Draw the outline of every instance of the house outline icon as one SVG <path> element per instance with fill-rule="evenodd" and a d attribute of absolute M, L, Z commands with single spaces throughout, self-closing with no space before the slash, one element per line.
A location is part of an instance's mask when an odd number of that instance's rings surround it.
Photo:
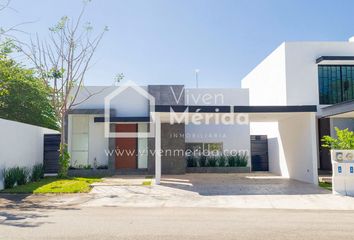
<path fill-rule="evenodd" d="M 155 98 L 144 89 L 136 84 L 134 81 L 128 80 L 124 85 L 120 86 L 104 98 L 104 134 L 106 138 L 150 138 L 155 137 L 155 126 L 154 122 L 155 118 Z M 111 114 L 110 108 L 112 99 L 113 99 L 123 92 L 130 88 L 134 90 L 149 101 L 149 119 L 150 117 L 149 126 L 149 132 L 111 132 L 110 130 L 111 118 L 110 114 Z"/>

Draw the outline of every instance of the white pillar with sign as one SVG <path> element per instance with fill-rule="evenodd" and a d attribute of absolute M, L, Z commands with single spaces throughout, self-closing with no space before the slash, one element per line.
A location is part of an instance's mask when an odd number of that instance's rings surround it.
<path fill-rule="evenodd" d="M 332 168 L 332 186 L 333 194 L 338 194 L 348 196 L 354 196 L 354 150 L 331 150 Z"/>

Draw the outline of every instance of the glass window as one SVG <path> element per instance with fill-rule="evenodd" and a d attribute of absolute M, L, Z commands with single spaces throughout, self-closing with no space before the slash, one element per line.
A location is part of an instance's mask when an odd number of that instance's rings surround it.
<path fill-rule="evenodd" d="M 143 169 L 147 168 L 148 166 L 148 152 L 149 154 L 148 147 L 148 139 L 146 138 L 138 138 L 138 168 Z M 148 124 L 146 123 L 139 123 L 138 126 L 138 132 L 148 132 Z"/>
<path fill-rule="evenodd" d="M 73 117 L 72 115 L 72 124 L 71 147 L 71 166 L 84 166 L 88 164 L 88 157 L 89 135 L 89 117 L 87 116 L 74 115 Z"/>
<path fill-rule="evenodd" d="M 346 101 L 353 100 L 354 98 L 354 66 L 348 65 L 318 65 L 319 89 L 319 96 L 320 104 L 334 104 Z"/>
<path fill-rule="evenodd" d="M 217 153 L 221 153 L 223 149 L 223 144 L 221 143 L 186 143 L 186 150 L 194 154 L 194 155 L 199 154 L 200 154 L 203 152 Z"/>

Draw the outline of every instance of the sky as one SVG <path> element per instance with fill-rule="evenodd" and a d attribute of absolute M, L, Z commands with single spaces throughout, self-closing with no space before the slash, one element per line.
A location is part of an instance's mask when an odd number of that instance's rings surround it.
<path fill-rule="evenodd" d="M 195 87 L 195 69 L 199 69 L 199 87 L 238 88 L 243 77 L 284 41 L 347 41 L 354 33 L 354 1 L 349 0 L 203 0 L 91 0 L 83 17 L 84 22 L 90 21 L 97 33 L 107 25 L 109 30 L 105 35 L 93 60 L 94 64 L 85 79 L 85 85 L 111 85 L 114 81 L 114 76 L 122 72 L 125 76 L 124 81 L 131 80 L 141 85 L 154 84 L 184 84 L 188 87 Z M 82 0 L 11 0 L 10 9 L 0 12 L 0 25 L 5 27 L 24 22 L 32 22 L 22 26 L 21 29 L 30 34 L 38 33 L 41 38 L 48 37 L 48 28 L 56 24 L 62 16 L 77 17 L 83 4 Z M 25 41 L 29 38 L 27 34 L 22 34 L 21 38 Z"/>

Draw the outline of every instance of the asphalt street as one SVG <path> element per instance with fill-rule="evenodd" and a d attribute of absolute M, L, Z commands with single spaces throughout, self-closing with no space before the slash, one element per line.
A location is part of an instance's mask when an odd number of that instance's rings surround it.
<path fill-rule="evenodd" d="M 0 210 L 0 239 L 85 239 L 161 239 L 165 240 L 172 239 L 279 239 L 283 240 L 292 239 L 331 239 L 354 239 L 354 230 L 353 225 L 354 211 L 301 210 L 257 209 L 196 208 L 122 208 L 118 207 L 58 208 L 45 207 L 30 210 L 13 208 Z"/>

